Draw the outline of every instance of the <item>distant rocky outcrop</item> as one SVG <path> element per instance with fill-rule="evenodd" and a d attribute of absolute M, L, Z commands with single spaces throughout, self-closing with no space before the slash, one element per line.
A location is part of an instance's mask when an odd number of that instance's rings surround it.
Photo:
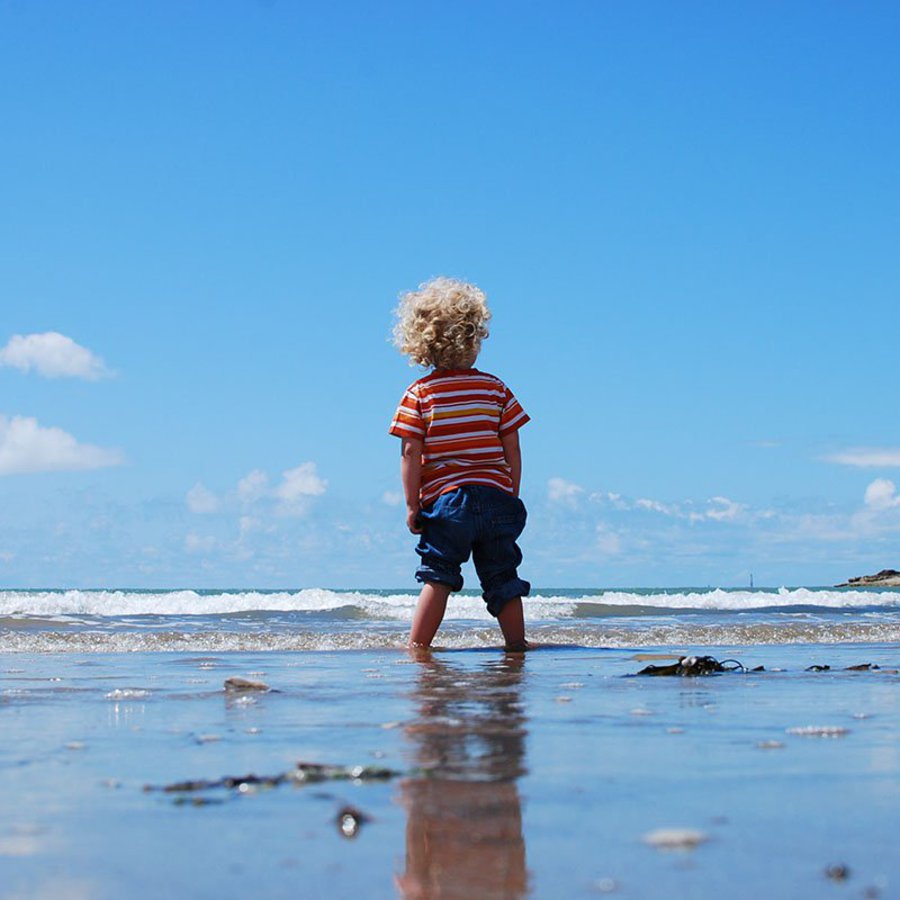
<path fill-rule="evenodd" d="M 848 582 L 837 585 L 837 587 L 889 587 L 900 586 L 900 571 L 892 569 L 884 569 L 874 575 L 868 575 L 850 578 Z"/>

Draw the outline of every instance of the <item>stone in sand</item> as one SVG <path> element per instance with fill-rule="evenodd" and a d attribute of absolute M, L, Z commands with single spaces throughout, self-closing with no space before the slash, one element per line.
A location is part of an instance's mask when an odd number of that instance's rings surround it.
<path fill-rule="evenodd" d="M 263 682 L 250 680 L 240 677 L 230 677 L 225 680 L 224 685 L 225 691 L 230 693 L 251 692 L 267 692 L 271 690 L 269 686 Z"/>
<path fill-rule="evenodd" d="M 696 829 L 680 828 L 660 828 L 647 833 L 641 839 L 648 845 L 664 850 L 691 850 L 700 844 L 709 840 L 708 835 L 704 832 Z"/>
<path fill-rule="evenodd" d="M 347 838 L 355 838 L 364 823 L 371 821 L 370 817 L 358 809 L 352 806 L 346 806 L 339 811 L 337 817 L 337 822 L 341 835 Z"/>

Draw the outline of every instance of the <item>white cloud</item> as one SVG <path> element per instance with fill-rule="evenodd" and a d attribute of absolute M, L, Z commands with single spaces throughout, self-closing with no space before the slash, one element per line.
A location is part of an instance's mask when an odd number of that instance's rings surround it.
<path fill-rule="evenodd" d="M 310 498 L 324 494 L 327 487 L 327 481 L 318 476 L 315 463 L 310 461 L 282 473 L 283 477 L 282 482 L 274 489 L 274 495 L 281 501 L 280 512 L 290 515 L 301 515 L 306 512 Z"/>
<path fill-rule="evenodd" d="M 394 507 L 400 506 L 403 502 L 404 498 L 400 492 L 392 491 L 385 491 L 382 496 L 383 503 L 389 506 Z"/>
<path fill-rule="evenodd" d="M 746 508 L 742 505 L 722 496 L 715 496 L 707 502 L 713 506 L 705 512 L 706 518 L 716 521 L 732 521 Z"/>
<path fill-rule="evenodd" d="M 192 513 L 199 514 L 207 514 L 216 512 L 219 508 L 220 504 L 218 497 L 211 491 L 202 484 L 198 482 L 186 493 L 186 501 L 189 509 Z"/>
<path fill-rule="evenodd" d="M 584 491 L 582 487 L 572 482 L 570 482 L 560 477 L 551 477 L 548 481 L 548 498 L 551 503 L 561 503 L 569 505 L 575 505 L 579 497 Z"/>
<path fill-rule="evenodd" d="M 0 413 L 0 475 L 54 471 L 90 470 L 118 465 L 124 461 L 120 451 L 80 443 L 70 434 L 59 428 L 40 426 L 35 418 L 16 416 L 9 419 Z"/>
<path fill-rule="evenodd" d="M 677 516 L 682 515 L 677 508 L 652 499 L 641 498 L 635 501 L 635 506 L 639 508 L 660 513 L 669 516 Z"/>
<path fill-rule="evenodd" d="M 879 478 L 870 483 L 865 491 L 864 500 L 866 506 L 874 510 L 884 510 L 900 507 L 900 497 L 896 492 L 896 487 L 893 481 Z"/>
<path fill-rule="evenodd" d="M 900 467 L 900 448 L 856 448 L 836 453 L 825 457 L 825 461 L 861 468 L 882 467 Z"/>
<path fill-rule="evenodd" d="M 47 378 L 78 378 L 93 381 L 112 375 L 100 358 L 68 337 L 57 332 L 47 332 L 36 334 L 13 336 L 0 351 L 0 365 L 16 368 L 24 372 L 34 371 Z"/>
<path fill-rule="evenodd" d="M 266 473 L 258 469 L 254 469 L 238 482 L 237 490 L 239 499 L 244 503 L 253 503 L 265 496 L 268 492 L 268 477 Z"/>

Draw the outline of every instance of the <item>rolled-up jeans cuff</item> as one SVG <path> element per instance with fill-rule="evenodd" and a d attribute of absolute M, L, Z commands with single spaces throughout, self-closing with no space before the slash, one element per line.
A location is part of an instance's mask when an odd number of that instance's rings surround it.
<path fill-rule="evenodd" d="M 415 575 L 416 579 L 419 583 L 436 583 L 448 586 L 453 593 L 461 590 L 464 582 L 462 575 L 441 570 L 428 566 L 420 566 L 417 570 Z"/>
<path fill-rule="evenodd" d="M 516 597 L 523 597 L 528 595 L 531 587 L 530 583 L 517 577 L 515 577 L 482 594 L 487 606 L 488 612 L 496 618 L 508 601 Z"/>

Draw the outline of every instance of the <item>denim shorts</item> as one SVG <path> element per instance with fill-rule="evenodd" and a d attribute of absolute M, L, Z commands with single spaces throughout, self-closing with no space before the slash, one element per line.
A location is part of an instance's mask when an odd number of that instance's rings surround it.
<path fill-rule="evenodd" d="M 421 563 L 416 572 L 416 580 L 422 583 L 437 583 L 449 586 L 452 592 L 461 590 L 463 583 L 460 567 L 472 555 L 489 613 L 496 617 L 508 600 L 529 594 L 530 584 L 518 577 L 517 568 L 523 558 L 516 541 L 525 526 L 527 512 L 520 499 L 502 490 L 485 485 L 469 484 L 443 494 L 419 513 L 419 522 L 423 529 L 416 551 L 421 556 Z"/>

